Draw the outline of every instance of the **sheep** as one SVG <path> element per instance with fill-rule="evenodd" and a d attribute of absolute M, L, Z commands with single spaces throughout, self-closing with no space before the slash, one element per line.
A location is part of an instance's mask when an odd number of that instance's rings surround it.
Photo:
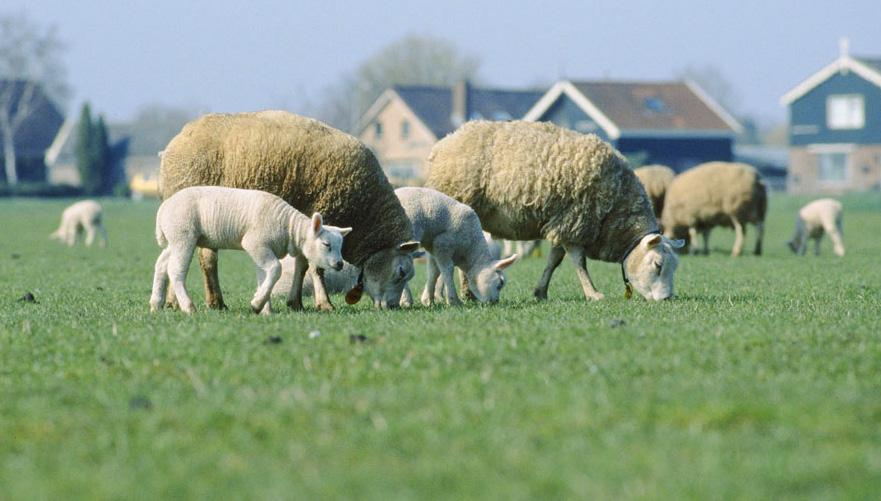
<path fill-rule="evenodd" d="M 156 218 L 156 240 L 164 249 L 156 261 L 150 306 L 153 313 L 164 306 L 167 286 L 170 280 L 181 309 L 187 313 L 194 313 L 194 307 L 184 284 L 195 247 L 217 249 L 241 249 L 248 253 L 257 267 L 257 289 L 250 304 L 255 313 L 271 314 L 270 294 L 281 273 L 280 257 L 294 255 L 317 268 L 343 269 L 341 250 L 344 236 L 352 229 L 323 225 L 321 214 L 316 212 L 311 219 L 296 210 L 279 197 L 265 192 L 212 186 L 184 188 L 167 199 L 160 206 Z M 299 290 L 292 287 L 291 294 L 300 294 Z"/>
<path fill-rule="evenodd" d="M 426 186 L 434 188 L 473 208 L 485 229 L 497 237 L 516 240 L 547 239 L 551 245 L 547 265 L 534 292 L 535 298 L 546 299 L 551 275 L 567 253 L 574 264 L 587 301 L 602 299 L 604 295 L 596 290 L 585 266 L 585 257 L 621 264 L 627 297 L 631 286 L 647 299 L 666 299 L 673 295 L 673 275 L 679 260 L 673 248 L 682 244 L 662 237 L 645 191 L 621 154 L 595 135 L 586 135 L 561 128 L 549 123 L 471 121 L 435 145 L 428 158 L 429 173 Z"/>
<path fill-rule="evenodd" d="M 754 253 L 761 256 L 767 201 L 766 188 L 755 169 L 747 164 L 723 162 L 709 162 L 697 166 L 677 176 L 668 188 L 661 220 L 667 237 L 683 236 L 686 231 L 692 246 L 696 247 L 697 232 L 703 235 L 703 254 L 709 254 L 708 240 L 711 229 L 716 226 L 734 227 L 735 241 L 731 254 L 733 258 L 740 255 L 744 244 L 745 224 L 750 222 L 756 226 L 757 235 Z M 692 254 L 698 250 L 692 247 Z"/>
<path fill-rule="evenodd" d="M 805 205 L 799 210 L 796 220 L 796 228 L 794 236 L 787 244 L 792 251 L 800 255 L 805 255 L 808 239 L 813 239 L 815 243 L 815 255 L 820 255 L 820 244 L 824 233 L 828 234 L 833 243 L 833 251 L 835 255 L 841 257 L 845 256 L 845 250 L 842 238 L 843 233 L 842 224 L 842 204 L 834 199 L 825 198 L 816 200 Z"/>
<path fill-rule="evenodd" d="M 634 170 L 634 173 L 640 181 L 651 201 L 655 217 L 660 220 L 662 214 L 666 192 L 675 175 L 674 171 L 668 167 L 661 165 L 647 165 Z"/>
<path fill-rule="evenodd" d="M 497 302 L 505 280 L 503 270 L 517 260 L 517 254 L 503 260 L 494 260 L 477 214 L 469 207 L 435 190 L 424 188 L 405 187 L 394 190 L 412 224 L 414 236 L 429 253 L 426 284 L 421 297 L 422 303 L 427 306 L 433 304 L 437 279 L 441 279 L 444 286 L 444 298 L 448 305 L 461 305 L 453 280 L 453 266 L 459 267 L 467 283 L 468 289 L 478 301 L 493 303 Z M 405 287 L 401 304 L 412 304 L 412 299 L 409 287 Z"/>
<path fill-rule="evenodd" d="M 412 252 L 418 250 L 418 242 L 412 242 L 410 224 L 378 162 L 369 148 L 355 138 L 315 120 L 282 111 L 263 111 L 250 113 L 205 115 L 185 125 L 180 133 L 172 139 L 162 153 L 159 178 L 160 194 L 163 199 L 188 186 L 212 185 L 263 190 L 279 196 L 299 211 L 306 213 L 320 212 L 329 223 L 354 228 L 353 233 L 345 239 L 342 251 L 343 258 L 363 271 L 363 278 L 349 297 L 354 302 L 366 290 L 377 307 L 396 307 L 404 286 L 413 275 Z M 211 308 L 224 308 L 217 272 L 217 255 L 212 249 L 202 249 L 199 254 L 200 264 L 205 275 L 206 299 Z M 316 286 L 315 303 L 319 309 L 334 309 L 320 277 Z M 306 267 L 296 269 L 295 287 L 301 287 Z M 302 309 L 302 304 L 295 299 L 287 305 L 294 309 Z"/>
<path fill-rule="evenodd" d="M 85 233 L 85 245 L 90 246 L 94 243 L 96 236 L 100 236 L 99 246 L 104 247 L 108 244 L 108 238 L 106 230 L 103 224 L 103 210 L 100 204 L 93 200 L 84 200 L 72 204 L 63 211 L 59 228 L 50 235 L 50 239 L 56 239 L 69 246 L 74 246 L 80 233 Z"/>

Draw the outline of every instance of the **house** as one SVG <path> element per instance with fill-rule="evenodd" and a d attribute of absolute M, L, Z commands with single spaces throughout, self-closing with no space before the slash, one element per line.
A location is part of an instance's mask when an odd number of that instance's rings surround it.
<path fill-rule="evenodd" d="M 33 182 L 45 182 L 47 178 L 47 169 L 45 155 L 65 121 L 62 112 L 46 94 L 41 85 L 24 80 L 0 80 L 0 106 L 7 107 L 11 116 L 15 115 L 18 110 L 25 109 L 24 119 L 16 129 L 13 138 L 16 157 L 16 173 L 18 181 Z M 6 182 L 7 178 L 3 143 L 0 140 L 0 182 Z"/>
<path fill-rule="evenodd" d="M 839 58 L 809 77 L 781 97 L 781 103 L 789 108 L 789 191 L 797 193 L 837 193 L 881 188 L 881 58 L 850 56 L 846 39 L 841 41 Z"/>
<path fill-rule="evenodd" d="M 533 121 L 546 121 L 584 133 L 594 133 L 612 144 L 635 165 L 651 163 L 667 165 L 679 172 L 700 163 L 716 160 L 731 161 L 733 157 L 732 146 L 735 136 L 743 129 L 737 121 L 694 83 L 677 81 L 667 82 L 563 81 L 556 83 L 525 115 L 523 119 Z"/>
<path fill-rule="evenodd" d="M 391 182 L 397 185 L 420 184 L 425 180 L 424 163 L 434 144 L 467 120 L 481 119 L 494 120 L 520 119 L 544 93 L 537 90 L 510 90 L 476 87 L 466 82 L 460 82 L 452 87 L 399 85 L 386 90 L 369 109 L 362 118 L 356 131 L 356 136 L 371 148 L 377 156 Z"/>
<path fill-rule="evenodd" d="M 50 184 L 64 184 L 74 186 L 81 186 L 81 180 L 76 158 L 77 126 L 79 122 L 78 118 L 69 117 L 62 125 L 45 154 L 45 163 L 48 171 L 47 178 Z M 121 183 L 125 183 L 131 175 L 128 171 L 128 153 L 130 141 L 130 137 L 119 131 L 111 125 L 108 129 L 109 137 L 110 157 L 113 164 L 110 170 L 113 179 L 107 182 L 109 186 L 115 186 Z"/>

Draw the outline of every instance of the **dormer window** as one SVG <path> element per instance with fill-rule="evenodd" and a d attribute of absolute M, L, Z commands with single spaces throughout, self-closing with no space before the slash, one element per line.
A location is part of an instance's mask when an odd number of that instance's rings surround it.
<path fill-rule="evenodd" d="M 665 102 L 658 96 L 650 96 L 645 98 L 644 99 L 644 106 L 649 112 L 659 114 L 666 113 L 669 109 Z"/>
<path fill-rule="evenodd" d="M 401 124 L 401 139 L 406 141 L 409 137 L 410 133 L 410 125 L 409 121 L 405 120 L 403 120 Z"/>
<path fill-rule="evenodd" d="M 864 127 L 865 117 L 864 99 L 862 95 L 856 94 L 849 94 L 845 95 L 832 95 L 827 98 L 827 104 L 826 108 L 827 116 L 827 127 L 830 129 L 859 129 Z"/>
<path fill-rule="evenodd" d="M 382 124 L 379 122 L 374 122 L 373 126 L 374 130 L 374 135 L 376 139 L 380 139 L 382 136 Z"/>

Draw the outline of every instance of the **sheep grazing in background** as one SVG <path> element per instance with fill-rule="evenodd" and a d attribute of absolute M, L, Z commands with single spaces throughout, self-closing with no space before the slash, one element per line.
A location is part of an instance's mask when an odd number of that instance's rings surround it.
<path fill-rule="evenodd" d="M 661 165 L 647 165 L 634 170 L 634 172 L 644 188 L 652 204 L 654 216 L 660 220 L 664 205 L 665 196 L 668 188 L 675 176 L 675 172 L 671 168 Z"/>
<path fill-rule="evenodd" d="M 439 276 L 443 282 L 446 303 L 452 305 L 461 305 L 453 279 L 453 268 L 458 266 L 463 273 L 468 288 L 478 301 L 493 303 L 497 302 L 505 281 L 503 270 L 517 260 L 516 255 L 500 260 L 494 260 L 477 215 L 471 208 L 433 189 L 408 187 L 394 190 L 413 226 L 413 235 L 429 253 L 426 283 L 421 298 L 423 304 L 431 305 L 434 300 L 436 283 Z M 409 287 L 405 287 L 401 304 L 413 304 Z"/>
<path fill-rule="evenodd" d="M 673 296 L 673 275 L 679 260 L 673 248 L 681 244 L 662 237 L 645 191 L 621 154 L 594 135 L 583 135 L 548 123 L 471 121 L 437 143 L 429 156 L 428 185 L 472 207 L 486 230 L 496 237 L 515 240 L 547 239 L 551 245 L 547 264 L 534 294 L 538 299 L 545 299 L 552 274 L 567 252 L 575 267 L 587 300 L 602 299 L 603 295 L 595 289 L 585 265 L 585 258 L 621 263 L 625 284 L 631 285 L 647 299 L 665 299 Z"/>
<path fill-rule="evenodd" d="M 709 254 L 709 233 L 716 226 L 733 227 L 736 235 L 731 254 L 735 258 L 742 253 L 746 223 L 756 225 L 756 238 L 755 255 L 761 255 L 767 202 L 766 188 L 755 169 L 747 164 L 722 162 L 709 162 L 695 167 L 678 175 L 670 185 L 667 191 L 662 218 L 665 233 L 668 237 L 689 235 L 692 253 L 696 253 L 697 232 L 703 235 L 703 254 Z"/>
<path fill-rule="evenodd" d="M 156 217 L 156 238 L 159 245 L 165 247 L 156 262 L 150 306 L 154 312 L 163 307 L 169 280 L 182 310 L 190 314 L 195 310 L 186 290 L 185 283 L 189 265 L 196 247 L 219 249 L 241 249 L 248 253 L 257 267 L 258 288 L 251 302 L 252 311 L 267 314 L 271 312 L 270 294 L 281 273 L 280 257 L 293 255 L 317 268 L 329 268 L 340 270 L 344 267 L 341 252 L 343 237 L 352 230 L 323 225 L 321 215 L 317 212 L 310 219 L 276 196 L 262 191 L 214 187 L 191 187 L 179 191 L 161 204 Z M 301 292 L 292 288 L 291 295 Z"/>
<path fill-rule="evenodd" d="M 59 228 L 49 236 L 70 246 L 74 246 L 79 235 L 85 233 L 85 245 L 90 246 L 94 243 L 96 236 L 100 236 L 99 246 L 104 247 L 108 244 L 108 237 L 103 222 L 103 210 L 100 204 L 93 200 L 85 200 L 74 203 L 63 211 Z"/>
<path fill-rule="evenodd" d="M 343 258 L 363 271 L 363 279 L 347 298 L 355 302 L 365 290 L 378 307 L 396 307 L 405 284 L 413 275 L 412 252 L 418 250 L 418 242 L 412 242 L 409 221 L 373 153 L 357 139 L 315 120 L 282 111 L 264 111 L 252 113 L 206 115 L 187 124 L 162 152 L 159 181 L 161 197 L 165 199 L 186 186 L 211 185 L 260 190 L 275 194 L 303 213 L 320 212 L 328 223 L 355 228 L 345 240 L 342 251 Z M 199 254 L 200 264 L 205 275 L 206 299 L 211 308 L 223 308 L 223 302 L 217 272 L 217 253 L 210 249 L 202 249 Z M 319 309 L 333 309 L 322 280 L 319 276 L 314 298 Z M 307 270 L 304 265 L 296 270 L 295 285 L 300 287 Z M 299 309 L 303 306 L 295 300 L 288 307 Z"/>
<path fill-rule="evenodd" d="M 800 255 L 804 255 L 808 244 L 808 239 L 813 239 L 815 243 L 815 255 L 820 255 L 820 246 L 823 235 L 827 233 L 833 244 L 833 252 L 840 257 L 844 256 L 845 250 L 843 242 L 842 213 L 842 204 L 836 200 L 827 198 L 816 200 L 807 204 L 800 209 L 797 216 L 795 233 L 791 241 L 787 243 L 791 250 Z"/>

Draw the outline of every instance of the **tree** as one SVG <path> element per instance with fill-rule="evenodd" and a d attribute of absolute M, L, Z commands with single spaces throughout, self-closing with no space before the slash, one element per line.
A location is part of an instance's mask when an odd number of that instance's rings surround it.
<path fill-rule="evenodd" d="M 17 15 L 0 15 L 0 80 L 7 83 L 0 88 L 0 134 L 2 142 L 7 183 L 11 185 L 17 184 L 18 178 L 14 138 L 16 133 L 38 103 L 37 98 L 39 89 L 57 101 L 63 101 L 68 91 L 65 79 L 65 69 L 60 59 L 64 46 L 58 38 L 54 27 L 43 29 L 37 26 L 24 14 Z"/>
<path fill-rule="evenodd" d="M 103 115 L 99 115 L 93 129 L 94 133 L 91 146 L 92 152 L 92 156 L 95 160 L 96 164 L 94 167 L 98 174 L 99 178 L 98 190 L 100 194 L 107 194 L 111 193 L 117 180 L 114 171 L 113 173 L 114 162 L 111 156 L 108 133 Z"/>
<path fill-rule="evenodd" d="M 702 65 L 689 65 L 679 70 L 676 74 L 677 78 L 693 81 L 730 113 L 733 115 L 739 114 L 740 102 L 740 97 L 728 78 L 719 68 L 712 64 L 706 64 Z"/>
<path fill-rule="evenodd" d="M 191 110 L 154 104 L 143 107 L 137 113 L 133 121 L 129 123 L 120 125 L 114 125 L 115 130 L 131 137 L 131 144 L 129 149 L 130 155 L 151 156 L 155 157 L 158 152 L 164 149 L 170 140 L 179 133 L 184 125 L 195 117 L 196 113 Z"/>
<path fill-rule="evenodd" d="M 452 85 L 461 80 L 475 80 L 478 74 L 479 62 L 475 57 L 463 54 L 451 43 L 443 39 L 427 36 L 410 35 L 389 45 L 359 65 L 353 73 L 344 75 L 340 82 L 326 89 L 316 114 L 320 118 L 341 129 L 352 131 L 361 117 L 384 90 L 394 85 Z"/>
<path fill-rule="evenodd" d="M 81 110 L 80 117 L 77 127 L 77 134 L 75 148 L 75 154 L 77 167 L 80 175 L 81 185 L 86 194 L 94 194 L 98 192 L 101 182 L 101 175 L 95 148 L 95 143 L 96 133 L 89 104 L 84 102 Z"/>

